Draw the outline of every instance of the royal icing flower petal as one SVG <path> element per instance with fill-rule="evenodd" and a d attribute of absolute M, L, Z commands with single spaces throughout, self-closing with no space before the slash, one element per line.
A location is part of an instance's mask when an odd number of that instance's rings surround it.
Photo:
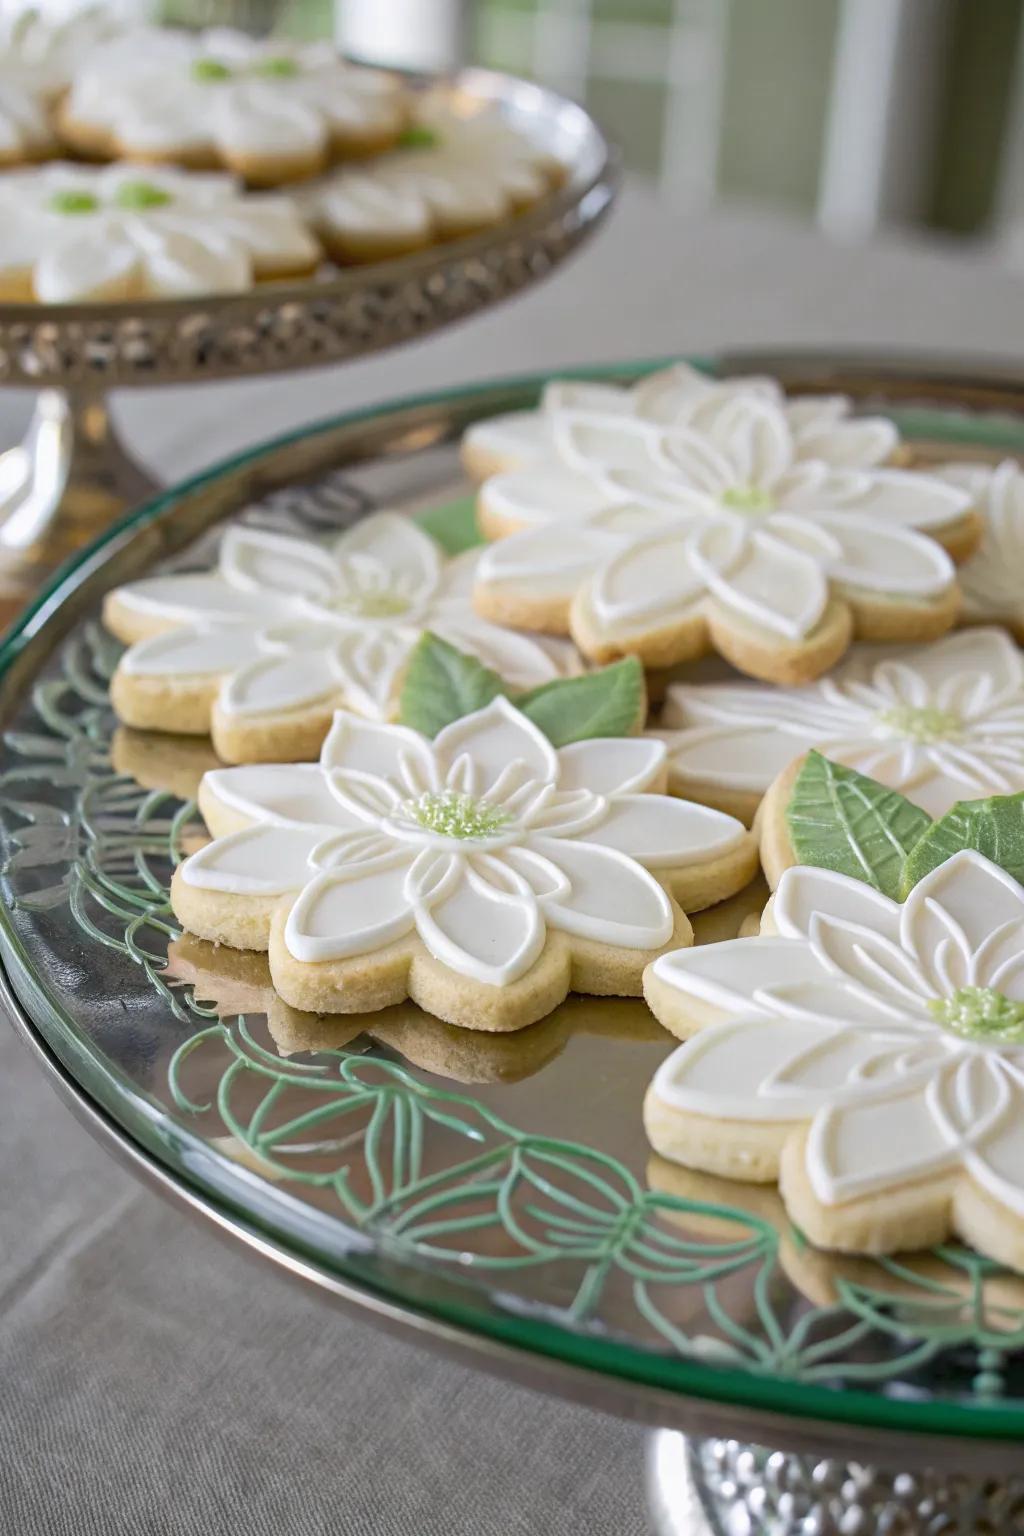
<path fill-rule="evenodd" d="M 701 573 L 695 569 L 686 540 L 673 532 L 665 532 L 628 544 L 600 566 L 589 592 L 590 603 L 602 624 L 625 630 L 642 629 L 672 616 L 700 595 L 704 586 Z"/>
<path fill-rule="evenodd" d="M 379 724 L 339 710 L 321 750 L 320 764 L 330 779 L 335 772 L 351 772 L 373 776 L 394 786 L 407 785 L 412 793 L 417 786 L 428 788 L 435 786 L 438 776 L 434 751 L 419 733 L 401 726 Z"/>
<path fill-rule="evenodd" d="M 653 975 L 681 994 L 689 995 L 722 1014 L 772 1011 L 770 992 L 776 986 L 824 982 L 832 974 L 806 943 L 791 937 L 763 934 L 756 937 L 725 941 L 672 952 L 655 960 L 651 968 Z"/>
<path fill-rule="evenodd" d="M 258 654 L 258 639 L 250 624 L 235 623 L 188 626 L 163 631 L 135 644 L 126 653 L 122 663 L 126 672 L 141 677 L 188 677 L 222 674 L 246 665 Z"/>
<path fill-rule="evenodd" d="M 501 892 L 465 865 L 454 888 L 445 891 L 439 899 L 417 909 L 416 929 L 431 955 L 455 971 L 487 985 L 501 986 L 510 984 L 526 973 L 538 958 L 545 944 L 545 924 L 534 896 L 512 895 Z"/>
<path fill-rule="evenodd" d="M 601 510 L 611 499 L 609 491 L 598 474 L 593 477 L 583 474 L 576 468 L 545 457 L 532 462 L 520 470 L 495 475 L 486 481 L 480 492 L 479 503 L 482 513 L 516 528 L 526 528 L 552 521 L 551 507 L 557 507 L 560 520 L 573 520 Z"/>
<path fill-rule="evenodd" d="M 324 828 L 266 823 L 252 826 L 216 839 L 190 857 L 182 867 L 183 878 L 190 885 L 237 896 L 276 896 L 301 888 L 310 876 L 310 857 L 325 835 Z"/>
<path fill-rule="evenodd" d="M 395 513 L 377 512 L 359 521 L 339 537 L 334 546 L 334 558 L 341 566 L 354 557 L 368 558 L 377 562 L 405 595 L 422 603 L 436 591 L 442 572 L 442 561 L 438 545 L 409 518 Z"/>
<path fill-rule="evenodd" d="M 782 1122 L 809 1118 L 819 1109 L 828 1107 L 837 1093 L 844 1098 L 870 1098 L 873 1092 L 870 1071 L 880 1053 L 888 1055 L 892 1043 L 875 1041 L 868 1035 L 808 1017 L 794 1019 L 741 1017 L 704 1028 L 665 1061 L 654 1079 L 654 1091 L 665 1104 L 711 1118 Z"/>
<path fill-rule="evenodd" d="M 961 1150 L 934 1115 L 929 1087 L 913 1087 L 887 1096 L 858 1101 L 823 1110 L 811 1125 L 808 1168 L 814 1192 L 828 1206 L 900 1186 L 910 1181 L 951 1172 L 961 1160 Z"/>
<path fill-rule="evenodd" d="M 874 930 L 887 939 L 896 942 L 899 934 L 899 906 L 864 882 L 851 880 L 831 870 L 802 866 L 785 872 L 773 898 L 772 920 L 779 933 L 786 936 L 805 938 L 812 937 L 815 920 L 823 913 L 849 924 Z"/>
<path fill-rule="evenodd" d="M 691 563 L 702 578 L 706 589 L 717 601 L 740 617 L 789 639 L 798 639 L 811 631 L 822 616 L 828 599 L 828 585 L 817 561 L 769 534 L 754 532 L 738 540 L 731 528 L 716 524 L 693 538 L 689 546 Z"/>
<path fill-rule="evenodd" d="M 667 756 L 664 744 L 650 737 L 624 737 L 614 740 L 574 742 L 558 750 L 559 774 L 559 787 L 564 790 L 583 788 L 602 795 L 635 793 L 650 789 L 661 789 Z"/>
<path fill-rule="evenodd" d="M 671 903 L 662 886 L 636 862 L 613 849 L 570 839 L 555 840 L 541 835 L 531 835 L 526 845 L 529 850 L 549 859 L 569 881 L 570 891 L 562 897 L 541 899 L 541 906 L 549 925 L 582 938 L 626 948 L 646 949 L 659 947 L 670 939 L 674 925 Z"/>
<path fill-rule="evenodd" d="M 310 541 L 238 525 L 228 529 L 221 543 L 220 568 L 225 580 L 236 590 L 252 593 L 265 593 L 271 596 L 307 598 L 319 603 L 328 603 L 338 589 L 338 573 L 336 564 L 329 553 Z"/>
<path fill-rule="evenodd" d="M 906 597 L 933 597 L 949 590 L 956 573 L 952 561 L 940 544 L 915 532 L 861 516 L 816 513 L 814 524 L 830 534 L 838 546 L 841 554 L 830 564 L 829 575 L 840 592 L 849 589 L 857 593 L 889 593 Z"/>
<path fill-rule="evenodd" d="M 487 796 L 511 764 L 524 763 L 530 776 L 543 782 L 555 783 L 558 775 L 558 760 L 555 750 L 545 736 L 504 697 L 499 695 L 484 708 L 445 727 L 435 739 L 434 748 L 440 772 L 447 775 L 459 758 L 464 756 L 472 766 L 471 782 L 463 787 L 474 796 Z"/>
<path fill-rule="evenodd" d="M 331 793 L 326 777 L 317 764 L 253 764 L 208 771 L 204 778 L 204 789 L 225 806 L 254 821 L 279 825 L 297 824 L 332 829 L 362 826 L 360 822 L 345 810 Z"/>
<path fill-rule="evenodd" d="M 985 954 L 994 934 L 1010 923 L 1015 935 L 1024 935 L 1024 889 L 1008 874 L 973 850 L 963 850 L 929 873 L 912 889 L 901 911 L 900 940 L 904 950 L 914 955 L 936 996 L 944 996 L 966 986 L 991 986 L 991 979 Z M 1009 993 L 1017 1001 L 1024 1001 L 1023 991 Z"/>
<path fill-rule="evenodd" d="M 948 636 L 928 646 L 856 649 L 820 683 L 794 690 L 744 684 L 674 685 L 670 687 L 659 734 L 669 749 L 673 787 L 683 792 L 699 781 L 760 795 L 793 759 L 811 747 L 903 793 L 935 817 L 946 813 L 958 799 L 1024 790 L 1024 659 L 1003 631 L 976 629 Z"/>
<path fill-rule="evenodd" d="M 164 575 L 144 579 L 115 590 L 118 603 L 144 619 L 157 621 L 168 626 L 175 624 L 209 624 L 244 620 L 261 624 L 279 614 L 283 617 L 287 609 L 257 591 L 235 588 L 218 572 L 207 571 Z"/>
<path fill-rule="evenodd" d="M 787 402 L 777 387 L 760 380 L 708 381 L 684 369 L 641 382 L 632 391 L 632 409 L 571 410 L 552 390 L 534 423 L 546 446 L 517 470 L 486 479 L 479 492 L 485 532 L 506 534 L 500 555 L 485 556 L 478 569 L 477 597 L 481 611 L 510 612 L 518 590 L 556 566 L 558 584 L 522 593 L 524 621 L 552 593 L 545 624 L 566 623 L 583 650 L 598 658 L 617 642 L 655 667 L 699 653 L 708 635 L 722 645 L 745 625 L 764 630 L 750 668 L 771 677 L 773 653 L 807 641 L 826 612 L 830 591 L 847 600 L 853 621 L 868 624 L 867 605 L 880 594 L 906 605 L 953 595 L 955 568 L 940 543 L 922 534 L 957 528 L 971 511 L 971 496 L 935 477 L 883 467 L 899 442 L 891 422 L 853 417 L 843 397 Z M 564 533 L 568 521 L 592 535 L 627 500 L 677 520 L 676 541 L 686 549 L 673 560 L 669 523 L 660 530 L 622 527 L 594 565 Z M 829 648 L 843 645 L 839 612 L 820 645 L 821 665 Z M 953 604 L 949 600 L 927 616 L 936 630 L 953 623 Z"/>
<path fill-rule="evenodd" d="M 943 466 L 937 473 L 938 477 L 965 491 L 984 518 L 984 531 L 981 547 L 959 571 L 966 615 L 973 621 L 989 619 L 1005 621 L 1020 626 L 1024 620 L 1024 475 L 1016 461 L 1006 460 L 994 469 L 989 466 L 969 463 Z"/>
<path fill-rule="evenodd" d="M 402 630 L 355 627 L 332 638 L 325 655 L 336 690 L 347 706 L 370 720 L 386 720 L 393 714 L 400 685 L 414 643 Z"/>
<path fill-rule="evenodd" d="M 867 418 L 833 421 L 812 418 L 798 426 L 788 411 L 796 451 L 801 458 L 822 461 L 834 466 L 855 469 L 876 468 L 892 456 L 899 444 L 899 434 L 893 423 L 883 418 Z"/>
<path fill-rule="evenodd" d="M 785 1148 L 762 1141 L 757 1170 L 780 1172 L 783 1197 L 816 1237 L 816 1205 L 832 1208 L 823 1241 L 841 1247 L 901 1247 L 908 1224 L 878 1225 L 865 1240 L 861 1210 L 853 1227 L 844 1226 L 844 1206 L 895 1190 L 911 1228 L 915 1193 L 932 1210 L 938 1179 L 951 1230 L 977 1241 L 980 1230 L 959 1198 L 973 1180 L 1009 1216 L 1024 1217 L 1024 887 L 973 849 L 964 849 L 923 877 L 901 907 L 851 877 L 804 867 L 785 872 L 759 937 L 663 956 L 652 963 L 647 994 L 655 1010 L 678 1030 L 688 1022 L 697 1032 L 658 1069 L 648 1102 L 647 1127 L 658 1148 L 698 1166 L 717 1161 L 735 1136 L 733 1167 L 750 1156 L 740 1128 L 745 1123 L 779 1121 Z M 674 1116 L 703 1116 L 713 1128 L 676 1137 Z M 789 937 L 772 932 L 781 917 L 788 919 Z"/>
<path fill-rule="evenodd" d="M 321 874 L 305 885 L 288 914 L 284 939 L 290 953 L 299 961 L 310 963 L 339 960 L 352 955 L 376 951 L 412 931 L 415 916 L 406 893 L 406 881 L 412 858 L 411 853 L 397 852 L 388 859 L 378 859 L 369 864 L 337 868 Z"/>
<path fill-rule="evenodd" d="M 971 499 L 967 492 L 935 476 L 915 471 L 880 469 L 864 477 L 863 488 L 843 498 L 830 498 L 831 504 L 845 511 L 854 511 L 888 525 L 922 530 L 946 527 L 971 510 Z"/>
<path fill-rule="evenodd" d="M 267 715 L 299 708 L 330 697 L 337 691 L 336 677 L 328 653 L 311 654 L 305 650 L 276 655 L 263 656 L 233 671 L 225 681 L 220 696 L 221 707 L 228 713 L 238 717 Z"/>
<path fill-rule="evenodd" d="M 550 601 L 570 600 L 584 579 L 597 569 L 602 559 L 618 548 L 618 540 L 601 530 L 570 526 L 566 528 L 519 534 L 488 546 L 481 556 L 477 570 L 478 579 L 497 590 L 512 588 L 521 589 Z"/>
<path fill-rule="evenodd" d="M 675 790 L 699 783 L 760 795 L 767 791 L 775 777 L 803 751 L 820 744 L 810 734 L 759 723 L 750 725 L 695 726 L 677 731 L 668 730 L 656 733 L 667 747 L 671 785 Z"/>
<path fill-rule="evenodd" d="M 648 868 L 679 867 L 723 856 L 742 842 L 745 833 L 735 818 L 689 802 L 651 794 L 625 794 L 616 796 L 600 823 L 587 833 L 589 841 L 622 851 Z"/>

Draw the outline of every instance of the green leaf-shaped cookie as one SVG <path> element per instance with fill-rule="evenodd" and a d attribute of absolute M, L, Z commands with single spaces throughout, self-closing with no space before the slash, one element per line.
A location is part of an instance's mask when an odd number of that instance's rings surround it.
<path fill-rule="evenodd" d="M 959 802 L 926 830 L 909 853 L 903 874 L 902 894 L 906 895 L 926 874 L 963 849 L 975 849 L 1002 868 L 1019 882 L 1024 883 L 1024 792 L 1011 795 Z"/>
<path fill-rule="evenodd" d="M 637 658 L 631 657 L 599 670 L 575 678 L 552 681 L 516 698 L 516 706 L 536 724 L 557 748 L 586 738 L 627 736 L 642 727 L 646 716 L 646 694 L 643 667 Z"/>
<path fill-rule="evenodd" d="M 415 519 L 419 526 L 437 542 L 448 556 L 454 556 L 483 543 L 476 521 L 476 496 L 471 494 L 455 501 L 421 511 Z"/>
<path fill-rule="evenodd" d="M 827 868 L 860 879 L 896 900 L 901 896 L 903 868 L 908 854 L 932 823 L 928 814 L 898 793 L 853 770 L 833 762 L 814 750 L 810 752 L 799 774 L 786 811 L 786 820 L 793 848 L 799 863 Z"/>
<path fill-rule="evenodd" d="M 453 721 L 482 708 L 505 690 L 502 680 L 475 658 L 469 657 L 436 635 L 427 633 L 422 636 L 411 656 L 400 697 L 400 718 L 402 723 L 432 738 Z"/>

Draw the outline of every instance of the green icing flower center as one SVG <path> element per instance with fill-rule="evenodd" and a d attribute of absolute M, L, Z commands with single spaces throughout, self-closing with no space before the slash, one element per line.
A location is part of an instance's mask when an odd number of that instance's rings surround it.
<path fill-rule="evenodd" d="M 171 195 L 165 190 L 150 182 L 139 180 L 123 182 L 117 190 L 114 200 L 119 207 L 127 209 L 146 209 L 165 206 L 172 201 Z"/>
<path fill-rule="evenodd" d="M 358 617 L 375 618 L 397 617 L 408 612 L 410 605 L 408 598 L 394 589 L 384 587 L 347 596 L 341 604 L 345 612 Z"/>
<path fill-rule="evenodd" d="M 963 732 L 963 720 L 954 712 L 930 706 L 899 705 L 883 711 L 877 716 L 878 722 L 887 728 L 895 735 L 922 744 L 958 738 Z"/>
<path fill-rule="evenodd" d="M 948 997 L 931 999 L 928 1004 L 929 1011 L 938 1022 L 956 1034 L 969 1039 L 1001 1043 L 1024 1042 L 1024 1003 L 1012 1000 L 996 989 L 989 987 L 965 986 L 959 988 Z"/>
<path fill-rule="evenodd" d="M 407 814 L 425 830 L 444 836 L 461 840 L 489 838 L 501 832 L 509 820 L 507 813 L 495 806 L 476 800 L 469 794 L 448 790 L 438 792 L 426 791 L 405 807 Z"/>
<path fill-rule="evenodd" d="M 424 125 L 410 124 L 403 131 L 399 137 L 398 144 L 400 148 L 428 148 L 433 147 L 439 143 L 439 136 L 436 131 Z"/>
<path fill-rule="evenodd" d="M 56 192 L 51 197 L 49 206 L 52 211 L 62 214 L 70 214 L 91 213 L 97 211 L 100 205 L 97 197 L 89 192 L 68 189 Z"/>
<path fill-rule="evenodd" d="M 767 491 L 753 484 L 732 486 L 721 495 L 721 504 L 731 510 L 754 514 L 764 514 L 774 510 L 774 500 Z"/>
<path fill-rule="evenodd" d="M 218 82 L 231 78 L 232 72 L 229 67 L 220 61 L 212 58 L 199 58 L 192 63 L 191 72 L 193 79 L 200 82 Z"/>
<path fill-rule="evenodd" d="M 298 63 L 292 58 L 285 56 L 276 56 L 263 59 L 253 66 L 252 73 L 264 76 L 284 78 L 295 76 L 299 69 Z"/>

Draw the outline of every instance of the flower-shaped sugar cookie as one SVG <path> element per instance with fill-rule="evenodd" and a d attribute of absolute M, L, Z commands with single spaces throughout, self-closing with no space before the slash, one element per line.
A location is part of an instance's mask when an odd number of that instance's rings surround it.
<path fill-rule="evenodd" d="M 244 291 L 259 281 L 306 274 L 314 270 L 321 256 L 318 245 L 287 198 L 244 195 L 230 176 L 119 166 L 99 168 L 57 163 L 0 176 L 0 298 L 48 303 L 182 296 Z"/>
<path fill-rule="evenodd" d="M 122 22 L 104 6 L 88 5 L 59 20 L 37 9 L 20 9 L 9 15 L 0 6 L 0 169 L 49 157 L 58 151 L 58 140 L 51 118 L 52 108 L 68 86 L 74 71 L 95 48 L 122 30 Z"/>
<path fill-rule="evenodd" d="M 172 887 L 173 910 L 189 933 L 240 948 L 268 948 L 273 982 L 286 1003 L 317 1013 L 378 1009 L 411 997 L 436 1016 L 469 1028 L 516 1029 L 548 1014 L 570 991 L 636 996 L 644 963 L 668 945 L 693 941 L 685 913 L 741 887 L 757 859 L 749 833 L 733 817 L 663 796 L 664 747 L 651 739 L 624 737 L 578 741 L 557 750 L 525 715 L 502 697 L 445 727 L 434 740 L 402 726 L 373 724 L 341 711 L 315 765 L 253 765 L 206 774 L 199 803 L 215 840 L 178 867 Z"/>
<path fill-rule="evenodd" d="M 930 871 L 900 904 L 859 880 L 822 868 L 800 867 L 787 870 L 764 917 L 760 936 L 667 954 L 650 965 L 644 991 L 658 1019 L 687 1040 L 657 1071 L 645 1104 L 645 1125 L 654 1148 L 672 1161 L 732 1178 L 778 1183 L 789 1214 L 810 1240 L 825 1248 L 871 1253 L 930 1246 L 955 1234 L 1001 1262 L 1024 1270 L 1024 890 L 1013 877 L 973 849 L 964 849 Z"/>
<path fill-rule="evenodd" d="M 524 431 L 543 442 L 518 468 L 491 475 L 479 489 L 479 516 L 484 533 L 498 539 L 481 559 L 474 601 L 485 617 L 572 635 L 585 654 L 599 662 L 634 653 L 650 667 L 669 666 L 715 648 L 742 671 L 777 682 L 803 682 L 823 673 L 845 652 L 852 638 L 901 642 L 934 638 L 953 625 L 960 605 L 952 559 L 970 554 L 981 530 L 969 493 L 935 477 L 878 465 L 879 455 L 896 447 L 892 427 L 848 418 L 843 401 L 783 403 L 764 381 L 698 385 L 689 371 L 673 370 L 628 393 L 559 385 Z M 467 461 L 495 460 L 525 426 L 505 419 L 497 438 L 478 435 L 466 442 Z"/>
<path fill-rule="evenodd" d="M 155 163 L 177 163 L 201 167 L 224 166 L 254 184 L 273 185 L 310 176 L 344 155 L 361 155 L 387 148 L 399 137 L 407 118 L 406 90 L 394 76 L 345 62 L 329 44 L 296 44 L 279 40 L 256 40 L 229 28 L 193 33 L 154 29 L 98 51 L 78 70 L 60 113 L 61 132 L 71 145 L 85 153 Z"/>
<path fill-rule="evenodd" d="M 863 647 L 851 653 L 829 676 L 800 689 L 781 689 L 761 684 L 676 684 L 669 687 L 659 735 L 669 748 L 670 790 L 750 819 L 775 778 L 812 748 L 895 789 L 937 818 L 959 800 L 1024 791 L 1024 657 L 1003 631 L 981 628 L 944 637 L 930 646 L 891 648 Z"/>
<path fill-rule="evenodd" d="M 315 757 L 339 705 L 376 720 L 392 716 L 409 654 L 427 629 L 483 662 L 515 688 L 531 689 L 577 668 L 572 647 L 503 629 L 477 618 L 470 601 L 476 551 L 446 560 L 436 542 L 403 515 L 381 512 L 365 518 L 327 546 L 315 541 L 236 525 L 224 535 L 217 570 L 152 577 L 112 591 L 103 613 L 108 627 L 130 646 L 115 672 L 110 695 L 121 720 L 134 727 L 211 734 L 220 757 L 231 762 L 303 760 Z"/>
<path fill-rule="evenodd" d="M 407 145 L 355 169 L 343 168 L 312 188 L 302 204 L 329 254 L 341 264 L 381 259 L 491 227 L 536 201 L 562 178 L 563 168 L 549 153 L 507 123 L 496 110 L 475 104 L 477 110 L 456 111 L 452 106 L 429 99 L 417 107 L 417 121 L 407 134 Z"/>
<path fill-rule="evenodd" d="M 1024 642 L 1024 474 L 1016 461 L 1007 460 L 996 467 L 977 463 L 949 464 L 935 471 L 940 477 L 970 494 L 985 523 L 981 546 L 957 574 L 964 598 L 963 617 L 967 623 L 997 622 L 1008 627 L 1019 641 Z"/>

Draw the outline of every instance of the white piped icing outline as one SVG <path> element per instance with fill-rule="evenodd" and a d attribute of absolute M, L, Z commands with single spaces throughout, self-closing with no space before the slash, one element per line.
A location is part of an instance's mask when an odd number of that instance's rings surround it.
<path fill-rule="evenodd" d="M 407 92 L 395 75 L 346 62 L 329 43 L 297 43 L 282 39 L 255 39 L 236 29 L 216 28 L 197 33 L 150 27 L 98 50 L 77 70 L 61 112 L 68 133 L 75 127 L 110 139 L 120 153 L 175 160 L 184 155 L 217 154 L 226 165 L 249 161 L 307 161 L 312 168 L 333 158 L 335 138 L 397 138 L 407 119 Z M 222 79 L 198 77 L 208 67 L 227 71 Z"/>
<path fill-rule="evenodd" d="M 785 688 L 753 683 L 675 684 L 669 687 L 658 734 L 669 750 L 670 784 L 684 795 L 697 780 L 742 793 L 763 794 L 791 761 L 812 748 L 900 792 L 938 818 L 958 800 L 1024 791 L 1024 657 L 1002 630 L 981 628 L 947 636 L 924 647 L 858 647 L 825 678 L 804 688 Z M 948 718 L 949 726 L 932 741 L 913 733 L 914 719 L 926 720 L 928 711 Z"/>
<path fill-rule="evenodd" d="M 964 599 L 964 618 L 968 623 L 997 622 L 1010 625 L 1019 640 L 1024 640 L 1024 473 L 1016 460 L 1006 459 L 996 466 L 968 462 L 944 465 L 936 471 L 937 475 L 969 493 L 984 519 L 984 533 L 980 549 L 959 569 L 958 576 Z"/>
<path fill-rule="evenodd" d="M 928 874 L 901 905 L 847 875 L 805 866 L 785 871 L 759 937 L 676 951 L 654 960 L 647 974 L 710 1020 L 664 1061 L 651 1083 L 654 1102 L 677 1113 L 733 1122 L 780 1122 L 808 1126 L 806 1169 L 814 1194 L 826 1207 L 902 1188 L 912 1181 L 963 1170 L 1015 1217 L 1024 1216 L 1024 1046 L 962 1037 L 939 1022 L 930 1006 L 963 987 L 991 988 L 1024 1005 L 1024 888 L 974 850 L 964 850 Z"/>
<path fill-rule="evenodd" d="M 246 291 L 261 277 L 316 267 L 320 249 L 288 198 L 246 195 L 232 176 L 124 165 L 95 167 L 53 161 L 40 167 L 9 172 L 0 177 L 0 281 L 22 278 L 41 302 L 60 303 L 96 298 L 116 299 Z M 142 189 L 154 196 L 153 206 L 125 206 L 121 199 Z M 61 200 L 89 199 L 96 207 L 62 212 Z"/>
<path fill-rule="evenodd" d="M 302 207 L 329 248 L 421 243 L 497 223 L 541 197 L 559 179 L 560 168 L 548 152 L 512 127 L 496 110 L 456 111 L 447 102 L 429 99 L 417 104 L 416 121 L 435 141 L 426 146 L 397 149 L 355 167 L 339 168 L 300 196 Z"/>
<path fill-rule="evenodd" d="M 674 907 L 656 872 L 713 861 L 739 846 L 748 834 L 736 819 L 661 794 L 666 762 L 661 744 L 645 738 L 596 739 L 557 750 L 505 697 L 445 728 L 433 742 L 405 727 L 376 724 L 339 711 L 317 766 L 257 765 L 206 774 L 203 791 L 249 821 L 245 829 L 216 839 L 185 862 L 180 873 L 186 884 L 243 897 L 291 892 L 295 898 L 283 930 L 287 952 L 304 964 L 370 954 L 414 928 L 431 954 L 458 974 L 489 985 L 506 986 L 527 972 L 542 951 L 549 928 L 621 949 L 654 949 L 668 941 L 674 929 Z M 446 835 L 420 816 L 425 797 L 448 797 L 469 818 L 484 810 L 483 830 L 468 836 Z"/>
<path fill-rule="evenodd" d="M 435 541 L 401 513 L 382 511 L 363 518 L 328 547 L 314 541 L 236 525 L 224 535 L 217 571 L 151 578 L 116 589 L 115 600 L 160 632 L 129 647 L 119 665 L 125 677 L 179 681 L 208 674 L 223 675 L 217 706 L 226 717 L 253 721 L 330 699 L 369 718 L 388 719 L 396 710 L 398 687 L 413 647 L 428 629 L 496 671 L 511 686 L 526 689 L 578 671 L 578 657 L 565 642 L 544 641 L 482 621 L 473 610 L 470 593 L 478 553 L 472 550 L 446 561 Z M 379 616 L 365 610 L 384 607 Z"/>
<path fill-rule="evenodd" d="M 539 410 L 479 424 L 466 433 L 465 453 L 512 465 L 482 484 L 479 501 L 486 526 L 508 528 L 480 562 L 479 590 L 512 593 L 519 584 L 583 602 L 607 639 L 623 639 L 687 617 L 710 602 L 724 620 L 742 620 L 791 643 L 805 639 L 822 617 L 831 591 L 857 598 L 869 593 L 916 603 L 948 594 L 956 573 L 946 550 L 926 534 L 951 528 L 971 510 L 971 494 L 937 477 L 888 467 L 883 462 L 899 441 L 890 422 L 852 418 L 845 399 L 785 401 L 773 381 L 744 379 L 714 383 L 682 364 L 623 390 L 564 382 L 549 386 Z"/>

